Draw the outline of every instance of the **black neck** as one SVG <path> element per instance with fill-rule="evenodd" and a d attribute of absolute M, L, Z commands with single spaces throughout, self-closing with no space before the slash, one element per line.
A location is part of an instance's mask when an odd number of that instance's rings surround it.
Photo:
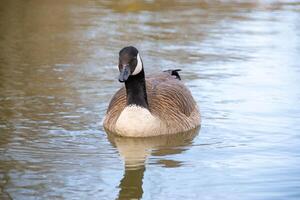
<path fill-rule="evenodd" d="M 135 105 L 143 107 L 148 109 L 148 103 L 147 99 L 146 86 L 144 70 L 142 68 L 142 70 L 139 74 L 132 76 L 131 75 L 125 83 L 125 84 L 127 96 L 127 105 Z"/>

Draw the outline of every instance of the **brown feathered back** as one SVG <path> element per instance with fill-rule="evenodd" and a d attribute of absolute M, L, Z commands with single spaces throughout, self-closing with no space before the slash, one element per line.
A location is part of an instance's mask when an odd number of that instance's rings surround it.
<path fill-rule="evenodd" d="M 196 127 L 200 125 L 200 115 L 198 110 L 197 105 L 192 96 L 190 92 L 182 82 L 170 74 L 168 73 L 161 73 L 159 74 L 155 74 L 146 78 L 146 88 L 148 101 L 149 105 L 149 109 L 152 114 L 160 119 L 163 123 L 167 132 L 162 134 L 168 134 L 181 132 L 189 130 Z M 126 106 L 126 92 L 125 87 L 120 88 L 113 97 L 109 105 L 106 116 L 104 122 L 104 127 L 110 131 L 115 132 L 114 128 L 117 120 L 119 116 L 123 110 Z"/>

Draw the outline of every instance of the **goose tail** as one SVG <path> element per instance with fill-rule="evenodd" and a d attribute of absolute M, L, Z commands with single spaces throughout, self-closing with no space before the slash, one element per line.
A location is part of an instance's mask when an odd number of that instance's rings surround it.
<path fill-rule="evenodd" d="M 175 76 L 176 79 L 181 80 L 181 78 L 178 72 L 182 70 L 180 69 L 171 69 L 167 70 L 162 71 L 170 74 L 170 75 Z"/>

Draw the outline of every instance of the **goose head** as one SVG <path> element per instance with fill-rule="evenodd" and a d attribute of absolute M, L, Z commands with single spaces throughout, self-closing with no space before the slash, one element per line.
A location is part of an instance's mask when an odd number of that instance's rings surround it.
<path fill-rule="evenodd" d="M 130 76 L 134 76 L 139 74 L 143 69 L 143 64 L 138 51 L 135 47 L 131 46 L 127 46 L 129 47 L 125 47 L 119 51 L 119 62 L 118 66 L 120 74 L 119 77 L 119 81 L 122 82 L 126 82 Z"/>

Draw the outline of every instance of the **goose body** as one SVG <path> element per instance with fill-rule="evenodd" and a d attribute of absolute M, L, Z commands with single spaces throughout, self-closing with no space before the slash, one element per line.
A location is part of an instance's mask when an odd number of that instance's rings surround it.
<path fill-rule="evenodd" d="M 118 90 L 112 98 L 109 105 L 104 121 L 104 128 L 111 132 L 122 136 L 135 137 L 144 137 L 171 134 L 188 131 L 200 126 L 200 114 L 196 103 L 187 87 L 181 81 L 177 70 L 170 70 L 145 77 L 142 62 L 137 50 L 133 47 L 125 47 L 120 52 L 120 58 L 119 65 L 120 73 L 119 82 L 125 82 L 125 86 Z M 137 60 L 131 64 L 128 64 L 132 58 Z"/>

